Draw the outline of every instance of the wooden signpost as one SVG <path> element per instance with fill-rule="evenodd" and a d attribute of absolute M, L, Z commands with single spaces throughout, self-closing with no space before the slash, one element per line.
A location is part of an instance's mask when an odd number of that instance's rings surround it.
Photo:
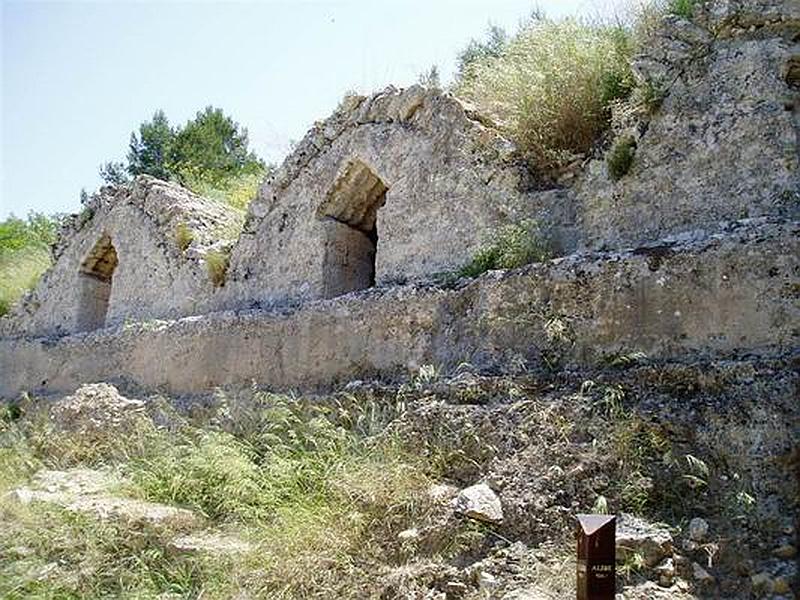
<path fill-rule="evenodd" d="M 577 542 L 577 600 L 615 600 L 615 575 L 616 517 L 612 515 L 578 515 Z"/>

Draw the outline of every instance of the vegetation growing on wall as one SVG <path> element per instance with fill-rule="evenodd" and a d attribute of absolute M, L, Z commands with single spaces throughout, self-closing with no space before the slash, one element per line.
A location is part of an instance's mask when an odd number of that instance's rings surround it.
<path fill-rule="evenodd" d="M 614 180 L 618 180 L 627 174 L 634 160 L 636 148 L 636 139 L 631 135 L 624 135 L 615 141 L 608 154 L 606 160 L 609 176 Z"/>
<path fill-rule="evenodd" d="M 693 16 L 696 3 L 696 0 L 670 0 L 667 5 L 667 9 L 669 13 L 682 17 L 686 19 L 691 19 Z"/>
<path fill-rule="evenodd" d="M 548 174 L 569 163 L 576 155 L 586 152 L 609 123 L 611 103 L 629 95 L 634 86 L 629 60 L 633 51 L 633 38 L 629 30 L 621 26 L 598 25 L 574 20 L 553 21 L 536 14 L 509 40 L 497 30 L 491 30 L 487 42 L 474 42 L 461 54 L 455 93 L 475 104 L 498 123 L 526 155 L 534 169 L 543 174 Z"/>
<path fill-rule="evenodd" d="M 543 237 L 537 222 L 533 220 L 528 219 L 517 223 L 504 226 L 494 233 L 478 251 L 471 261 L 460 270 L 459 275 L 465 277 L 475 277 L 487 271 L 495 269 L 509 269 L 518 267 L 534 262 L 545 260 L 550 256 L 549 246 Z"/>
<path fill-rule="evenodd" d="M 7 313 L 11 306 L 15 302 L 28 290 L 33 288 L 41 275 L 51 264 L 49 246 L 55 241 L 59 219 L 31 211 L 26 219 L 17 218 L 13 215 L 0 223 L 0 316 Z"/>

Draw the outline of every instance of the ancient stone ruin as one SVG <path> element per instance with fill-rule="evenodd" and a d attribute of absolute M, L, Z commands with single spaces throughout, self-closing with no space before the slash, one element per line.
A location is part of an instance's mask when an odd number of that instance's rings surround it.
<path fill-rule="evenodd" d="M 631 348 L 663 356 L 791 348 L 798 344 L 797 244 L 800 186 L 797 9 L 787 2 L 753 10 L 718 2 L 697 23 L 669 18 L 648 54 L 637 57 L 633 68 L 641 81 L 667 83 L 659 110 L 614 126 L 636 140 L 636 157 L 630 173 L 617 182 L 608 177 L 601 149 L 548 186 L 533 176 L 515 148 L 490 121 L 450 94 L 421 87 L 389 88 L 368 97 L 348 96 L 328 119 L 316 123 L 279 169 L 264 182 L 243 223 L 233 211 L 172 184 L 144 176 L 125 186 L 103 188 L 66 226 L 54 251 L 55 264 L 34 291 L 2 323 L 0 392 L 68 390 L 86 379 L 128 381 L 180 391 L 251 380 L 274 386 L 316 386 L 367 374 L 389 376 L 432 361 L 450 366 L 466 359 L 489 367 L 513 352 L 535 365 L 557 342 L 540 332 L 555 318 L 568 323 L 576 338 L 565 351 L 576 364 L 599 354 Z M 449 287 L 436 284 L 437 276 L 462 267 L 497 227 L 524 219 L 537 220 L 555 259 L 511 273 L 497 273 Z M 208 272 L 211 255 L 218 258 L 215 271 Z"/>
<path fill-rule="evenodd" d="M 0 324 L 0 485 L 2 533 L 36 531 L 34 544 L 15 533 L 0 536 L 0 595 L 81 581 L 110 583 L 109 598 L 134 588 L 115 563 L 141 564 L 149 598 L 206 597 L 207 564 L 219 566 L 230 586 L 207 597 L 423 598 L 431 600 L 551 600 L 575 597 L 575 526 L 578 513 L 616 513 L 617 597 L 639 600 L 718 598 L 790 600 L 798 597 L 797 531 L 800 445 L 800 4 L 797 0 L 714 0 L 700 3 L 693 20 L 667 16 L 652 44 L 631 66 L 640 84 L 661 91 L 648 110 L 615 110 L 607 137 L 551 179 L 536 175 L 495 123 L 449 93 L 417 86 L 346 98 L 330 117 L 317 123 L 263 184 L 246 215 L 151 176 L 99 191 L 64 224 L 49 272 Z M 461 269 L 504 226 L 535 221 L 550 257 L 528 265 L 466 277 Z M 58 521 L 28 520 L 43 505 L 89 522 L 72 545 Z M 627 174 L 611 178 L 606 158 L 620 138 L 636 150 Z M 82 540 L 95 530 L 118 535 L 103 545 Z M 180 588 L 184 573 L 193 573 L 192 587 Z"/>

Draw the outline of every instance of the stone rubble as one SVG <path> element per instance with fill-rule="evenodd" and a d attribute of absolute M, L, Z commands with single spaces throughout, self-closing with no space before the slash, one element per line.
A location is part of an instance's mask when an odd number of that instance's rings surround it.
<path fill-rule="evenodd" d="M 470 518 L 484 522 L 497 524 L 503 522 L 503 511 L 501 502 L 498 496 L 488 485 L 481 483 L 464 489 L 459 493 L 454 502 L 454 507 L 455 511 Z"/>

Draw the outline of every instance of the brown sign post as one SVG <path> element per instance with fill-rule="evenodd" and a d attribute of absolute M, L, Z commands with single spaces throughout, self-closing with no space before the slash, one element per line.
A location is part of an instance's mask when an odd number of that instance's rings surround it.
<path fill-rule="evenodd" d="M 616 517 L 612 515 L 578 515 L 577 542 L 577 600 L 615 600 L 615 577 Z"/>

